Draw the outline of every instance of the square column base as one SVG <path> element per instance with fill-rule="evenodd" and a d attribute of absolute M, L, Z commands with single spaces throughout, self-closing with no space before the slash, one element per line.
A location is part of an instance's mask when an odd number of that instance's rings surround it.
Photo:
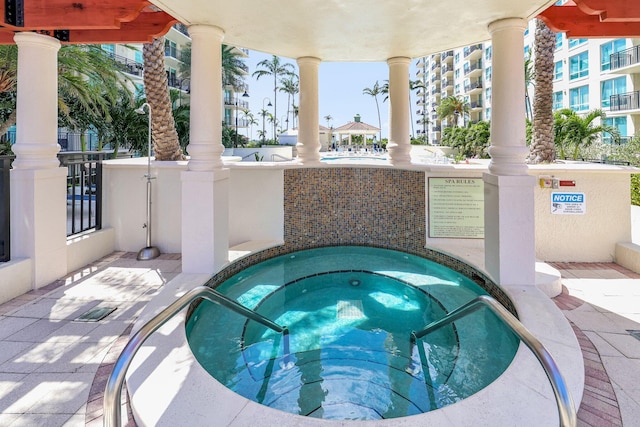
<path fill-rule="evenodd" d="M 52 282 L 67 274 L 66 197 L 66 186 L 67 168 L 57 168 L 43 169 L 12 169 L 10 174 L 11 196 L 11 252 L 12 258 L 28 258 L 32 260 L 32 289 L 36 289 Z"/>
<path fill-rule="evenodd" d="M 228 262 L 229 240 L 229 178 L 230 174 L 228 168 L 214 171 L 185 171 L 181 173 L 182 187 L 182 273 L 200 273 L 215 274 Z"/>
<path fill-rule="evenodd" d="M 526 175 L 514 176 L 500 176 L 485 172 L 483 176 L 485 191 L 485 268 L 492 278 L 500 285 L 528 285 L 535 286 L 535 224 L 534 195 L 535 177 Z"/>

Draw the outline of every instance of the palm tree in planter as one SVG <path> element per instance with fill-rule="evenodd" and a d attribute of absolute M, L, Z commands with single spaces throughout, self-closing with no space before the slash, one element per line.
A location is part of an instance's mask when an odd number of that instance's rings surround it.
<path fill-rule="evenodd" d="M 286 127 L 288 131 L 289 117 L 292 112 L 295 101 L 295 96 L 299 91 L 299 79 L 297 75 L 294 74 L 280 80 L 282 86 L 278 89 L 282 92 L 287 93 L 288 98 L 287 105 Z M 293 107 L 289 110 L 289 106 Z"/>

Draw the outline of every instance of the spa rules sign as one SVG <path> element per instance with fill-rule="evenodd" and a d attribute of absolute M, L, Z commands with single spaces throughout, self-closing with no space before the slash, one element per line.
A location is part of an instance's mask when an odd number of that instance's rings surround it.
<path fill-rule="evenodd" d="M 429 238 L 484 238 L 484 184 L 482 178 L 428 178 L 428 206 Z"/>

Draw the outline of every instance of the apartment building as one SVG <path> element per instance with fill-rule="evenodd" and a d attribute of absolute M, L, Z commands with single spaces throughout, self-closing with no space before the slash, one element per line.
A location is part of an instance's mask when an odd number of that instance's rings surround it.
<path fill-rule="evenodd" d="M 623 141 L 630 139 L 640 125 L 640 46 L 640 39 L 567 39 L 564 33 L 557 33 L 556 38 L 553 110 L 569 108 L 580 113 L 586 113 L 595 109 L 602 109 L 607 113 L 606 123 L 617 128 Z M 426 89 L 418 91 L 417 137 L 425 135 L 430 144 L 439 145 L 443 129 L 453 124 L 441 119 L 436 115 L 436 108 L 443 98 L 453 95 L 463 96 L 470 106 L 470 112 L 459 118 L 459 125 L 485 120 L 491 120 L 491 103 L 492 51 L 491 42 L 486 42 L 464 47 L 419 58 L 416 63 L 417 70 L 414 78 L 420 80 Z M 524 53 L 526 58 L 533 53 L 535 22 L 531 21 L 525 33 Z M 534 85 L 528 85 L 527 94 L 532 104 L 535 90 Z M 603 135 L 605 143 L 611 140 L 608 136 Z"/>

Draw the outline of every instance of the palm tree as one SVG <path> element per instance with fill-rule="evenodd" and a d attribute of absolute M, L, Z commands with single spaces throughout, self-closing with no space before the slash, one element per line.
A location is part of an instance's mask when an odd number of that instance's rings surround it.
<path fill-rule="evenodd" d="M 529 156 L 529 161 L 533 163 L 550 162 L 555 161 L 553 101 L 552 97 L 553 91 L 555 38 L 555 33 L 549 29 L 542 20 L 536 18 L 536 26 L 534 44 L 534 55 L 535 89 L 533 110 L 532 139 Z"/>
<path fill-rule="evenodd" d="M 164 38 L 154 38 L 152 42 L 143 44 L 144 73 L 143 78 L 146 96 L 151 112 L 153 146 L 156 160 L 180 160 L 184 158 L 177 133 L 173 116 L 167 76 L 164 60 L 165 55 Z"/>
<path fill-rule="evenodd" d="M 94 45 L 65 45 L 60 48 L 58 55 L 58 108 L 60 121 L 73 127 L 81 121 L 94 121 L 90 124 L 98 125 L 101 121 L 108 120 L 110 108 L 117 103 L 120 96 L 120 91 L 126 88 L 128 79 L 121 71 L 123 67 L 98 46 Z M 0 50 L 0 94 L 2 94 L 2 108 L 8 113 L 4 115 L 4 121 L 0 126 L 0 135 L 4 135 L 10 127 L 16 123 L 15 97 L 17 77 L 17 62 L 18 50 L 16 45 L 1 45 Z"/>
<path fill-rule="evenodd" d="M 232 86 L 235 90 L 244 87 L 243 75 L 248 69 L 235 47 L 222 44 L 222 57 L 221 61 L 222 71 L 222 81 L 223 87 L 228 86 Z"/>
<path fill-rule="evenodd" d="M 247 141 L 251 141 L 253 133 L 252 132 L 252 126 L 258 124 L 258 122 L 253 114 L 248 110 L 243 110 L 244 118 L 247 122 L 249 126 L 249 132 L 247 136 Z"/>
<path fill-rule="evenodd" d="M 277 118 L 277 91 L 278 89 L 277 84 L 279 76 L 290 76 L 294 75 L 294 66 L 290 63 L 281 63 L 280 58 L 274 54 L 271 60 L 263 60 L 258 63 L 256 67 L 263 67 L 263 69 L 256 70 L 252 75 L 257 80 L 263 76 L 273 76 L 274 86 L 274 112 L 273 116 Z M 276 140 L 276 124 L 274 119 L 274 124 L 273 128 L 274 134 L 274 140 Z"/>
<path fill-rule="evenodd" d="M 380 137 L 379 141 L 382 141 L 381 130 L 382 129 L 381 124 L 381 120 L 378 100 L 377 96 L 381 94 L 381 88 L 378 81 L 376 81 L 373 86 L 374 87 L 368 88 L 364 88 L 363 90 L 363 94 L 372 96 L 374 98 L 377 110 L 378 120 L 379 121 Z"/>
<path fill-rule="evenodd" d="M 604 111 L 600 109 L 593 110 L 583 117 L 571 109 L 563 109 L 554 113 L 554 128 L 555 146 L 559 149 L 561 158 L 565 158 L 568 151 L 572 150 L 571 156 L 573 160 L 577 159 L 581 148 L 587 148 L 599 139 L 602 133 L 608 133 L 617 138 L 619 137 L 618 130 L 614 127 L 602 124 L 596 125 L 594 122 L 598 119 L 602 122 L 606 117 Z"/>
<path fill-rule="evenodd" d="M 324 119 L 327 123 L 327 128 L 330 128 L 330 121 L 334 120 L 332 119 L 334 118 L 330 115 L 326 115 L 325 117 L 324 115 Z"/>
<path fill-rule="evenodd" d="M 524 67 L 525 89 L 525 98 L 526 118 L 531 121 L 532 117 L 532 109 L 531 100 L 529 94 L 529 90 L 530 86 L 534 85 L 535 75 L 534 65 L 532 59 L 531 52 L 530 50 L 526 59 L 525 58 Z"/>
<path fill-rule="evenodd" d="M 260 135 L 262 138 L 264 144 L 265 142 L 266 135 L 265 124 L 265 120 L 269 114 L 268 110 L 264 109 L 262 109 L 259 113 L 259 114 L 262 118 L 262 122 L 263 126 L 262 127 L 262 132 L 261 130 Z"/>
<path fill-rule="evenodd" d="M 294 74 L 292 75 L 280 80 L 282 86 L 278 89 L 282 92 L 287 93 L 288 97 L 287 106 L 287 114 L 286 125 L 288 130 L 289 119 L 289 115 L 293 111 L 289 109 L 289 105 L 293 107 L 295 100 L 295 96 L 299 91 L 299 79 L 297 75 Z"/>
<path fill-rule="evenodd" d="M 460 116 L 464 117 L 470 110 L 470 106 L 464 97 L 458 95 L 455 95 L 444 98 L 437 108 L 437 113 L 440 118 L 445 119 L 453 118 L 453 123 L 454 127 L 458 127 L 458 121 Z"/>

